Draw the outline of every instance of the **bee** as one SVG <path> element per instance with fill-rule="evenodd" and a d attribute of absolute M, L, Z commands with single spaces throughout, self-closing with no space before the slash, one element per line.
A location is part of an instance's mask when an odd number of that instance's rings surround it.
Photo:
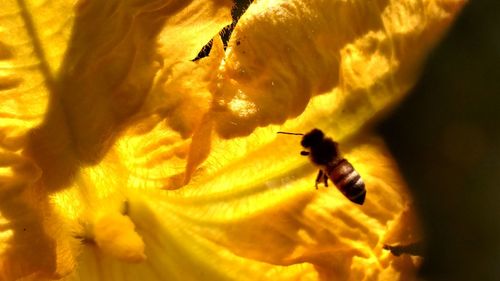
<path fill-rule="evenodd" d="M 301 145 L 306 149 L 300 153 L 303 156 L 309 156 L 310 161 L 320 167 L 315 183 L 316 190 L 322 181 L 325 187 L 328 187 L 328 179 L 330 179 L 343 195 L 356 204 L 363 205 L 366 195 L 366 191 L 364 182 L 359 174 L 350 163 L 350 162 L 341 156 L 338 148 L 338 144 L 330 138 L 326 137 L 322 131 L 316 128 L 306 134 L 283 132 L 278 132 L 279 134 L 302 135 Z"/>

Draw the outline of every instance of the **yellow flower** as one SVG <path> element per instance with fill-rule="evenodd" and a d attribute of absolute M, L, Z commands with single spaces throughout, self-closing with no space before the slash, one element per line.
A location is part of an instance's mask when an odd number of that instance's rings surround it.
<path fill-rule="evenodd" d="M 5 0 L 0 5 L 0 220 L 0 280 L 268 280 L 412 280 L 419 261 L 407 256 L 395 257 L 381 248 L 386 243 L 403 243 L 418 240 L 417 230 L 404 231 L 418 224 L 405 219 L 411 215 L 411 199 L 381 139 L 370 133 L 370 125 L 401 100 L 415 82 L 424 57 L 452 21 L 465 0 L 313 1 L 255 1 L 240 19 L 225 50 L 215 34 L 230 22 L 231 1 L 91 0 L 69 1 Z M 316 126 L 337 140 L 345 157 L 354 165 L 366 183 L 368 195 L 364 206 L 354 205 L 333 188 L 314 190 L 315 166 L 299 155 L 301 138 L 275 134 L 279 131 L 306 132 Z M 200 48 L 214 36 L 211 56 L 192 62 Z"/>

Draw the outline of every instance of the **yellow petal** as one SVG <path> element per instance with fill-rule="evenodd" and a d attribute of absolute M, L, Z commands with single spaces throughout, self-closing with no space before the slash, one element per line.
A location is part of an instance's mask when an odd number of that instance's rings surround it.
<path fill-rule="evenodd" d="M 104 157 L 119 133 L 142 105 L 150 89 L 161 61 L 157 55 L 157 35 L 166 27 L 164 23 L 185 9 L 198 11 L 201 16 L 189 22 L 194 25 L 213 22 L 209 30 L 217 30 L 224 25 L 221 14 L 225 12 L 226 23 L 231 21 L 226 1 L 194 1 L 179 3 L 156 1 L 50 1 L 3 1 L 0 5 L 0 92 L 3 101 L 0 107 L 0 214 L 3 223 L 0 251 L 1 277 L 5 280 L 58 278 L 67 274 L 73 269 L 80 242 L 73 237 L 84 231 L 71 207 L 54 209 L 53 203 L 69 198 L 56 199 L 51 193 L 70 187 L 82 166 L 96 164 Z M 82 205 L 86 203 L 73 201 L 65 205 Z M 116 247 L 111 246 L 108 252 L 113 252 Z M 181 51 L 186 46 L 176 46 Z M 218 19 L 210 21 L 214 14 Z M 119 257 L 125 255 L 115 252 Z"/>
<path fill-rule="evenodd" d="M 44 188 L 37 183 L 43 172 L 35 161 L 25 155 L 23 150 L 28 142 L 27 137 L 29 130 L 42 122 L 47 108 L 50 92 L 54 90 L 56 74 L 63 60 L 65 49 L 72 26 L 74 15 L 71 4 L 59 1 L 7 1 L 0 3 L 0 94 L 2 101 L 0 108 L 0 216 L 1 223 L 0 262 L 0 280 L 16 280 L 22 277 L 29 276 L 38 280 L 63 276 L 73 269 L 75 262 L 71 252 L 75 250 L 75 244 L 68 239 L 66 227 L 61 223 L 62 218 L 52 211 Z"/>
<path fill-rule="evenodd" d="M 437 1 L 395 1 L 308 1 L 296 0 L 291 1 L 258 1 L 247 10 L 238 23 L 229 43 L 225 59 L 221 65 L 220 76 L 214 96 L 218 133 L 225 137 L 247 135 L 257 127 L 281 123 L 302 113 L 313 96 L 336 90 L 337 98 L 327 106 L 334 106 L 346 99 L 355 104 L 349 112 L 339 110 L 331 118 L 348 124 L 354 122 L 361 124 L 401 98 L 415 82 L 424 56 L 436 42 L 464 2 L 443 0 Z M 242 101 L 254 110 L 242 110 L 231 105 Z M 350 120 L 360 115 L 363 120 Z"/>
<path fill-rule="evenodd" d="M 211 109 L 216 131 L 225 139 L 249 134 L 258 127 L 273 124 L 283 124 L 286 120 L 301 115 L 298 119 L 310 121 L 303 131 L 314 127 L 329 128 L 337 141 L 356 133 L 362 126 L 366 127 L 385 114 L 402 99 L 417 79 L 422 62 L 429 49 L 435 44 L 466 1 L 423 1 L 402 2 L 397 0 L 376 2 L 358 1 L 297 1 L 259 1 L 252 5 L 240 20 L 232 36 L 224 60 L 220 63 L 219 71 L 211 86 L 214 105 Z M 192 174 L 194 162 L 199 163 L 204 161 L 193 156 L 198 150 L 193 148 L 194 153 L 190 153 L 187 174 Z M 290 127 L 293 132 L 301 127 Z M 304 112 L 307 105 L 310 113 Z"/>
<path fill-rule="evenodd" d="M 187 61 L 195 56 L 198 44 L 204 43 L 229 21 L 227 1 L 81 1 L 76 5 L 35 13 L 39 3 L 9 2 L 0 6 L 0 63 L 7 66 L 0 71 L 0 90 L 7 98 L 0 111 L 1 170 L 0 213 L 2 218 L 0 263 L 3 279 L 31 278 L 40 280 L 68 275 L 66 280 L 255 280 L 259 278 L 267 280 L 412 280 L 417 264 L 411 259 L 399 260 L 381 249 L 386 241 L 400 240 L 398 218 L 410 202 L 396 168 L 379 140 L 359 130 L 398 102 L 415 81 L 424 55 L 445 29 L 464 1 L 284 1 L 257 1 L 242 18 L 225 53 L 216 39 L 212 56 L 196 62 Z M 298 155 L 300 139 L 275 135 L 279 129 L 306 132 L 316 125 L 339 141 L 344 153 L 366 181 L 369 195 L 364 207 L 354 206 L 335 189 L 314 191 L 315 167 Z M 60 23 L 54 45 L 42 27 L 45 20 Z M 26 30 L 18 33 L 4 29 L 17 22 Z M 61 2 L 49 0 L 39 7 L 56 7 Z M 30 251 L 41 252 L 41 256 L 29 255 Z M 32 31 L 40 30 L 42 40 Z M 226 139 L 214 137 L 213 130 Z M 72 21 L 61 25 L 60 19 Z M 123 265 L 122 261 L 140 263 Z"/>
<path fill-rule="evenodd" d="M 235 159 L 226 165 L 214 175 L 199 179 L 187 187 L 166 193 L 160 189 L 120 190 L 127 195 L 129 203 L 128 215 L 145 243 L 146 261 L 134 267 L 123 266 L 103 251 L 84 247 L 78 271 L 80 278 L 95 280 L 120 280 L 127 276 L 143 277 L 147 280 L 162 280 L 167 275 L 173 280 L 255 280 L 256 276 L 281 280 L 412 280 L 418 263 L 412 262 L 401 268 L 399 259 L 382 250 L 383 242 L 382 238 L 403 210 L 408 198 L 404 184 L 398 174 L 397 168 L 379 139 L 369 137 L 344 150 L 347 157 L 363 176 L 369 190 L 369 195 L 363 207 L 355 206 L 347 200 L 334 188 L 314 190 L 315 169 L 307 160 L 300 158 L 295 149 L 299 146 L 296 140 L 287 141 L 273 134 L 275 140 L 266 144 L 250 144 L 253 155 L 244 161 Z M 112 193 L 92 200 L 94 206 L 104 206 L 99 201 L 108 203 L 108 208 L 119 208 L 119 204 L 104 199 Z M 270 151 L 277 151 L 278 158 L 269 159 Z M 266 130 L 270 133 L 275 130 L 261 129 L 261 135 Z"/>
<path fill-rule="evenodd" d="M 164 28 L 158 37 L 158 41 L 161 45 L 158 51 L 162 55 L 165 60 L 165 64 L 170 67 L 177 62 L 193 60 L 200 50 L 200 46 L 204 46 L 209 40 L 216 36 L 223 27 L 231 22 L 231 18 L 228 10 L 232 5 L 232 1 L 228 0 L 214 0 L 212 1 L 191 1 L 173 15 L 169 17 L 165 24 L 166 28 Z"/>

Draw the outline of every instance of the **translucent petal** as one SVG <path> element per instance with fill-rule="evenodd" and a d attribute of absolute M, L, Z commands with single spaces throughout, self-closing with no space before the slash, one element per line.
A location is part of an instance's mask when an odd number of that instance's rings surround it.
<path fill-rule="evenodd" d="M 60 217 L 50 210 L 46 190 L 37 183 L 43 172 L 34 160 L 23 154 L 28 140 L 28 132 L 43 122 L 44 116 L 48 106 L 50 92 L 54 90 L 56 74 L 62 62 L 72 26 L 74 15 L 72 4 L 60 1 L 15 1 L 5 0 L 0 5 L 0 97 L 1 101 L 0 106 L 0 218 L 1 222 L 0 257 L 0 280 L 16 280 L 24 275 L 39 279 L 66 275 L 74 266 L 74 258 L 71 252 L 75 246 L 68 238 Z M 34 252 L 38 255 L 29 254 Z"/>
<path fill-rule="evenodd" d="M 53 192 L 64 190 L 78 178 L 82 166 L 97 164 L 105 155 L 124 126 L 140 108 L 148 94 L 161 61 L 157 57 L 157 36 L 165 28 L 167 19 L 174 20 L 187 11 L 196 10 L 201 15 L 189 22 L 194 25 L 210 22 L 210 27 L 199 31 L 217 30 L 230 21 L 228 1 L 168 1 L 7 1 L 0 3 L 0 93 L 2 100 L 0 107 L 0 217 L 2 221 L 0 252 L 1 280 L 15 280 L 23 278 L 36 280 L 58 278 L 67 274 L 73 270 L 80 243 L 74 236 L 79 235 L 86 229 L 70 210 L 86 202 L 65 202 L 72 207 L 54 209 Z M 130 226 L 129 243 L 134 236 L 132 225 L 111 212 L 112 221 Z M 87 218 L 102 230 L 103 217 Z M 105 241 L 104 231 L 95 239 Z M 184 51 L 186 46 L 177 46 L 177 50 Z M 138 241 L 134 251 L 139 252 L 140 245 Z M 109 251 L 121 248 L 110 246 Z M 118 256 L 127 255 L 118 251 Z"/>
<path fill-rule="evenodd" d="M 76 3 L 51 0 L 42 2 L 10 1 L 0 4 L 0 95 L 6 96 L 0 108 L 0 280 L 64 278 L 68 280 L 245 280 L 411 280 L 419 262 L 411 258 L 396 258 L 382 248 L 384 243 L 409 239 L 401 230 L 416 224 L 402 219 L 411 202 L 396 168 L 380 139 L 366 132 L 368 125 L 401 99 L 417 78 L 422 59 L 450 23 L 464 1 L 396 1 L 256 1 L 240 21 L 225 52 L 217 39 L 210 57 L 191 62 L 201 46 L 229 21 L 228 1 L 90 0 Z M 363 206 L 353 205 L 334 188 L 314 190 L 315 167 L 300 155 L 300 137 L 276 135 L 277 130 L 305 132 L 316 126 L 339 142 L 345 157 L 354 165 L 367 184 L 368 196 Z"/>
<path fill-rule="evenodd" d="M 436 42 L 465 1 L 435 1 L 419 0 L 411 1 L 389 0 L 367 1 L 361 0 L 339 1 L 269 1 L 256 1 L 240 19 L 229 43 L 225 58 L 220 67 L 219 80 L 214 81 L 216 89 L 214 93 L 217 130 L 224 137 L 247 135 L 257 127 L 272 124 L 281 124 L 286 120 L 302 113 L 312 97 L 337 90 L 338 100 L 348 99 L 357 104 L 348 115 L 362 116 L 369 118 L 401 99 L 416 80 L 421 63 L 426 53 Z M 331 117 L 350 124 L 349 116 L 336 116 Z M 246 110 L 234 105 L 246 104 Z"/>

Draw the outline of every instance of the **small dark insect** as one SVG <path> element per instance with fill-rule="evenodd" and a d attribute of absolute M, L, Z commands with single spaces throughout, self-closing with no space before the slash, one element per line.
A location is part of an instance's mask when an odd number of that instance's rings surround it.
<path fill-rule="evenodd" d="M 283 132 L 277 132 L 280 134 L 303 135 L 301 145 L 306 149 L 300 153 L 303 156 L 309 156 L 310 160 L 320 168 L 319 172 L 316 179 L 315 184 L 316 190 L 322 181 L 327 188 L 329 178 L 341 192 L 345 196 L 351 201 L 357 204 L 363 205 L 366 195 L 365 185 L 359 174 L 349 162 L 341 156 L 338 148 L 338 144 L 330 138 L 325 137 L 324 133 L 318 129 L 314 129 L 306 134 Z"/>
<path fill-rule="evenodd" d="M 423 243 L 421 241 L 417 242 L 405 245 L 394 245 L 396 246 L 385 245 L 384 244 L 383 249 L 388 250 L 395 256 L 399 256 L 403 254 L 406 254 L 414 256 L 423 256 L 424 254 L 424 247 Z"/>

